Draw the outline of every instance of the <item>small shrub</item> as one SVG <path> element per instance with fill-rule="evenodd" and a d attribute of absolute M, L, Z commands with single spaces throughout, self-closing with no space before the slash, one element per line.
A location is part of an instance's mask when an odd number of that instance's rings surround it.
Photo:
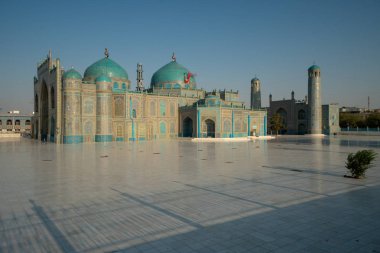
<path fill-rule="evenodd" d="M 351 153 L 348 155 L 346 163 L 346 168 L 351 172 L 352 176 L 352 177 L 357 178 L 364 177 L 365 173 L 368 168 L 372 167 L 372 163 L 376 157 L 378 155 L 372 150 L 360 150 L 355 153 L 355 154 Z"/>

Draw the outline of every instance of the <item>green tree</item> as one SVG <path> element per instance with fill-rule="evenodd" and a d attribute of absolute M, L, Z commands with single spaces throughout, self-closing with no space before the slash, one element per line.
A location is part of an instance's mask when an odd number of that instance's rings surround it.
<path fill-rule="evenodd" d="M 367 169 L 373 166 L 372 163 L 375 159 L 377 155 L 373 150 L 360 150 L 355 153 L 350 153 L 347 158 L 346 164 L 346 168 L 351 172 L 352 177 L 356 178 L 360 178 L 365 176 L 365 173 Z"/>
<path fill-rule="evenodd" d="M 283 123 L 283 119 L 280 114 L 277 114 L 277 113 L 271 117 L 270 123 L 271 125 L 271 130 L 275 131 L 276 133 L 276 135 L 278 135 L 278 131 L 282 129 L 284 127 Z"/>
<path fill-rule="evenodd" d="M 380 113 L 372 113 L 367 117 L 366 122 L 367 126 L 371 128 L 376 128 L 380 126 Z"/>

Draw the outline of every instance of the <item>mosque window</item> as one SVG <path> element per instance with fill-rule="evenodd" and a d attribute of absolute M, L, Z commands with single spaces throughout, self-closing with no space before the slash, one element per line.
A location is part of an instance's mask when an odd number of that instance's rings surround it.
<path fill-rule="evenodd" d="M 165 88 L 170 89 L 171 88 L 171 84 L 167 83 L 166 85 L 165 83 Z"/>
<path fill-rule="evenodd" d="M 135 118 L 137 117 L 136 109 L 133 109 L 132 112 L 132 117 Z"/>
<path fill-rule="evenodd" d="M 119 87 L 117 82 L 114 82 L 113 87 L 114 89 L 118 89 Z"/>
<path fill-rule="evenodd" d="M 38 97 L 36 93 L 35 97 L 34 108 L 35 106 L 34 111 L 37 112 L 38 112 Z"/>
<path fill-rule="evenodd" d="M 181 88 L 180 83 L 179 85 L 178 83 L 174 85 L 174 89 L 180 89 Z"/>
<path fill-rule="evenodd" d="M 14 124 L 19 126 L 20 124 L 20 120 L 16 120 L 15 122 L 16 123 Z"/>
<path fill-rule="evenodd" d="M 54 109 L 55 107 L 55 94 L 54 87 L 52 87 L 51 90 L 51 108 Z"/>
<path fill-rule="evenodd" d="M 123 117 L 125 114 L 124 107 L 125 109 L 124 100 L 124 96 L 118 95 L 120 96 L 114 96 L 114 115 L 117 117 Z"/>
<path fill-rule="evenodd" d="M 166 104 L 164 100 L 160 100 L 160 114 L 161 116 L 165 116 L 166 114 Z"/>
<path fill-rule="evenodd" d="M 126 84 L 124 83 L 122 83 L 122 89 L 126 90 L 124 89 L 126 89 Z"/>
<path fill-rule="evenodd" d="M 166 123 L 165 122 L 161 122 L 160 125 L 160 134 L 166 134 Z"/>
<path fill-rule="evenodd" d="M 304 120 L 305 118 L 306 113 L 305 112 L 304 110 L 300 110 L 298 113 L 298 119 L 300 120 Z"/>
<path fill-rule="evenodd" d="M 12 120 L 7 120 L 7 125 L 13 125 L 12 122 Z"/>
<path fill-rule="evenodd" d="M 25 123 L 26 126 L 30 125 L 30 120 L 26 120 Z M 1 125 L 1 121 L 0 123 Z"/>

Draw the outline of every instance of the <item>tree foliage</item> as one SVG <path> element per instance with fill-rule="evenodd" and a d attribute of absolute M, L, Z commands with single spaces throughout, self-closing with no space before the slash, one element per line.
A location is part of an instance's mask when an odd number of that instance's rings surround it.
<path fill-rule="evenodd" d="M 283 129 L 284 125 L 283 124 L 283 119 L 281 115 L 277 113 L 275 114 L 274 114 L 270 121 L 271 126 L 271 130 L 275 131 L 276 133 L 276 135 L 278 135 L 278 131 L 282 129 Z"/>
<path fill-rule="evenodd" d="M 368 127 L 371 128 L 376 128 L 380 126 L 380 113 L 372 113 L 368 114 L 364 113 L 340 113 L 340 127 L 347 128 L 348 126 L 351 128 L 357 128 L 355 127 L 364 128 Z"/>
<path fill-rule="evenodd" d="M 368 168 L 372 167 L 372 163 L 376 157 L 378 155 L 372 150 L 360 150 L 355 153 L 355 154 L 351 153 L 348 155 L 346 163 L 346 167 L 350 172 L 352 175 L 352 177 L 359 178 L 365 176 L 365 173 Z"/>

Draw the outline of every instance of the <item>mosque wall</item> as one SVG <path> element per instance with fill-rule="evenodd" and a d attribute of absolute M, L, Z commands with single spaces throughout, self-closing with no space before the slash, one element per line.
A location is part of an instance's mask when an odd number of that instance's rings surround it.
<path fill-rule="evenodd" d="M 53 60 L 50 53 L 47 58 L 40 63 L 37 68 L 37 77 L 34 78 L 34 114 L 32 118 L 32 138 L 37 139 L 55 141 L 60 140 L 61 132 L 60 126 L 61 122 L 61 106 L 62 100 L 61 89 L 62 85 L 61 80 L 61 68 L 59 59 Z"/>
<path fill-rule="evenodd" d="M 126 71 L 107 56 L 87 68 L 83 76 L 73 68 L 65 72 L 60 67 L 59 59 L 53 60 L 50 53 L 48 57 L 38 67 L 34 83 L 35 107 L 35 114 L 32 122 L 33 136 L 37 139 L 45 138 L 58 143 L 73 143 L 142 140 L 163 139 L 182 137 L 235 137 L 246 136 L 250 134 L 251 120 L 255 125 L 255 131 L 261 131 L 264 114 L 254 111 L 246 110 L 243 102 L 239 101 L 239 92 L 222 91 L 223 97 L 210 94 L 201 89 L 196 89 L 195 77 L 191 77 L 191 82 L 183 87 L 177 83 L 183 84 L 183 73 L 191 73 L 183 67 L 177 64 L 175 60 L 166 65 L 169 77 L 164 72 L 162 76 L 156 74 L 157 83 L 150 89 L 139 92 L 129 91 L 130 85 Z M 166 78 L 177 78 L 170 87 L 166 84 L 171 84 Z M 175 71 L 180 72 L 176 77 Z M 198 102 L 197 106 L 193 105 Z"/>

